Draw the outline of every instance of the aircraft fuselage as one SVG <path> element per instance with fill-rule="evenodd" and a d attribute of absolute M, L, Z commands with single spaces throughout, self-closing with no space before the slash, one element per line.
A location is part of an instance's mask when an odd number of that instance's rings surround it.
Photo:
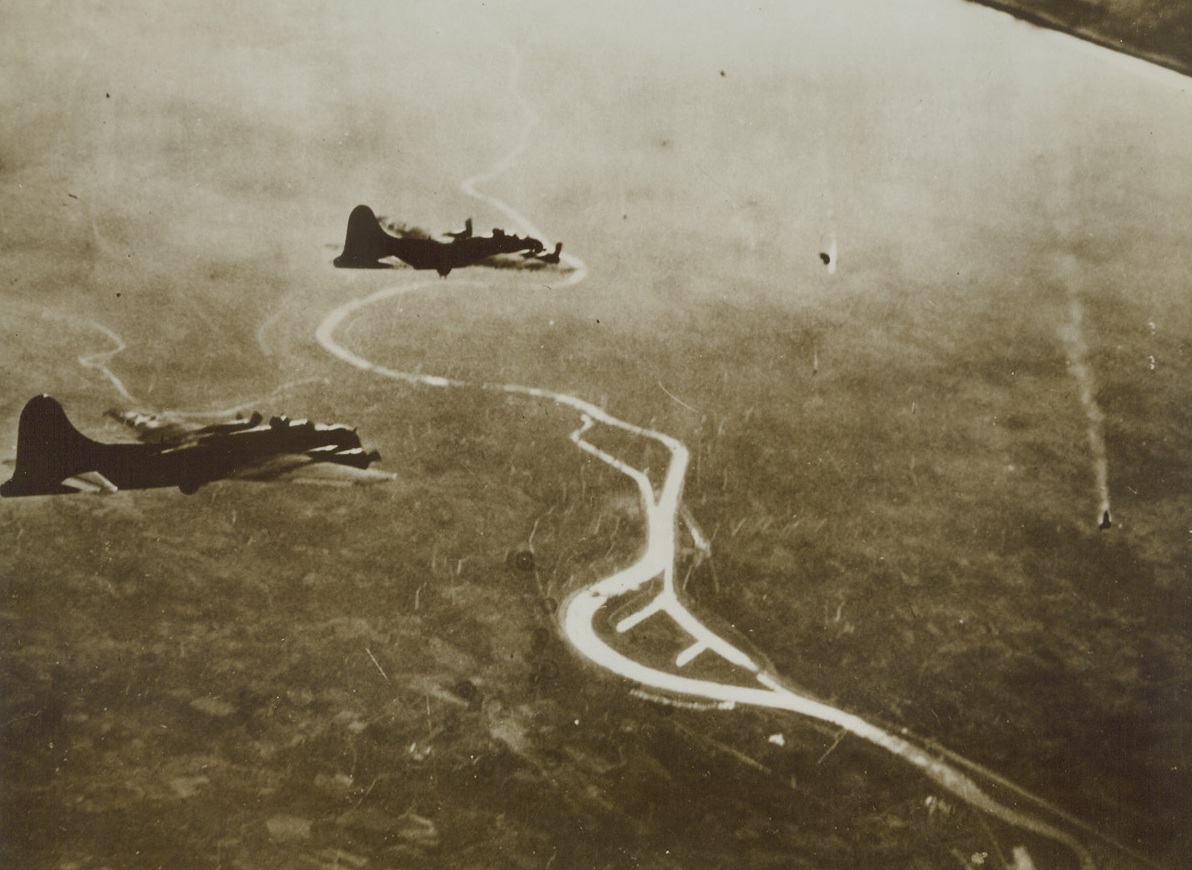
<path fill-rule="evenodd" d="M 75 492 L 70 479 L 96 473 L 117 489 L 141 489 L 177 486 L 185 492 L 193 492 L 208 482 L 235 476 L 269 477 L 278 463 L 290 466 L 323 462 L 365 469 L 380 457 L 375 451 L 365 452 L 357 434 L 352 428 L 274 417 L 267 423 L 255 421 L 221 424 L 200 429 L 169 443 L 104 444 L 78 433 L 55 400 L 43 395 L 30 400 L 21 414 L 16 467 L 12 478 L 0 487 L 0 494 L 7 497 Z"/>
<path fill-rule="evenodd" d="M 450 243 L 428 238 L 400 237 L 391 235 L 383 229 L 371 208 L 362 204 L 353 210 L 349 217 L 343 252 L 334 262 L 339 268 L 385 268 L 386 264 L 379 261 L 392 256 L 417 269 L 432 269 L 445 277 L 453 269 L 473 265 L 495 255 L 527 251 L 538 252 L 544 248 L 541 240 L 509 234 L 495 229 L 492 236 L 457 235 Z"/>

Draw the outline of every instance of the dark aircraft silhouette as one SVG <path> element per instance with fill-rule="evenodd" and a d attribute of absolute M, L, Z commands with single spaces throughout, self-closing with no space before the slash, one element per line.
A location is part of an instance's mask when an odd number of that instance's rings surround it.
<path fill-rule="evenodd" d="M 389 268 L 382 260 L 388 257 L 396 257 L 416 269 L 434 269 L 444 278 L 454 269 L 474 265 L 496 255 L 528 251 L 536 253 L 545 248 L 539 239 L 508 234 L 495 228 L 492 236 L 473 236 L 470 218 L 464 231 L 450 234 L 453 241 L 445 242 L 430 238 L 391 235 L 384 230 L 372 209 L 365 205 L 358 205 L 349 216 L 343 252 L 333 263 L 340 268 Z"/>
<path fill-rule="evenodd" d="M 365 452 L 354 428 L 274 417 L 266 423 L 258 412 L 249 419 L 201 427 L 168 422 L 149 415 L 111 411 L 107 414 L 136 430 L 142 443 L 103 444 L 84 436 L 70 423 L 59 403 L 47 394 L 29 399 L 20 416 L 15 469 L 11 479 L 0 486 L 0 496 L 10 497 L 175 487 L 190 495 L 209 482 L 225 479 L 274 480 L 303 478 L 330 481 L 367 482 L 392 479 L 393 475 L 368 470 L 369 465 L 380 458 L 376 451 Z"/>

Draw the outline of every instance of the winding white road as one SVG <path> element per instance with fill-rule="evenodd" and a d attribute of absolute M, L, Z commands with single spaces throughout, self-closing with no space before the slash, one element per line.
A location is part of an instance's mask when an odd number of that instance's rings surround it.
<path fill-rule="evenodd" d="M 316 331 L 317 340 L 329 352 L 352 366 L 382 377 L 435 388 L 476 387 L 555 403 L 578 412 L 582 424 L 569 436 L 576 446 L 631 479 L 637 486 L 646 527 L 645 551 L 630 565 L 569 597 L 562 611 L 563 632 L 577 651 L 592 662 L 636 684 L 693 699 L 707 699 L 726 709 L 739 704 L 788 711 L 832 724 L 906 761 L 947 792 L 1004 823 L 1064 845 L 1074 853 L 1082 870 L 1096 868 L 1096 861 L 1073 830 L 1130 854 L 1125 848 L 1057 808 L 954 753 L 928 749 L 903 734 L 893 734 L 853 714 L 785 687 L 779 677 L 703 624 L 678 598 L 675 581 L 680 523 L 686 513 L 681 500 L 689 458 L 687 446 L 671 436 L 627 422 L 578 397 L 541 388 L 511 384 L 471 382 L 389 368 L 366 359 L 339 343 L 335 334 L 344 321 L 366 308 L 439 285 L 439 281 L 421 281 L 388 287 L 346 303 L 329 312 Z M 647 620 L 670 619 L 688 638 L 688 643 L 670 668 L 662 669 L 631 659 L 603 639 L 596 629 L 597 615 L 615 599 L 643 590 L 661 578 L 657 591 L 642 608 L 617 623 L 616 632 L 626 634 Z M 584 437 L 599 424 L 658 442 L 671 456 L 661 488 L 656 491 L 645 473 L 595 446 Z M 513 150 L 487 171 L 461 183 L 462 190 L 494 206 L 519 224 L 521 230 L 546 239 L 528 220 L 497 198 L 477 191 L 476 184 L 493 179 L 511 167 L 527 144 L 535 119 L 518 86 L 519 59 L 514 52 L 513 90 L 527 121 Z M 686 675 L 683 670 L 700 655 L 716 655 L 735 668 L 739 677 L 733 682 L 716 682 Z M 1013 793 L 1014 807 L 1001 803 L 977 782 L 978 778 Z M 585 265 L 571 256 L 569 284 L 576 284 L 587 274 Z M 709 548 L 693 521 L 687 526 L 697 548 Z"/>
<path fill-rule="evenodd" d="M 915 766 L 938 785 L 971 806 L 1013 826 L 1064 844 L 1077 855 L 1082 870 L 1096 868 L 1094 860 L 1077 838 L 1056 825 L 1001 804 L 983 791 L 972 777 L 907 739 L 872 725 L 860 717 L 788 689 L 749 656 L 708 628 L 680 602 L 674 583 L 682 490 L 689 458 L 687 447 L 671 436 L 626 422 L 575 396 L 523 385 L 470 382 L 388 368 L 368 360 L 340 344 L 334 337 L 339 326 L 352 315 L 368 307 L 439 284 L 431 280 L 386 288 L 333 309 L 317 328 L 316 338 L 325 349 L 345 362 L 370 373 L 415 385 L 444 388 L 475 387 L 550 401 L 580 412 L 582 423 L 570 436 L 575 445 L 633 480 L 637 484 L 646 525 L 646 551 L 632 565 L 570 596 L 563 609 L 563 628 L 568 641 L 587 659 L 637 684 L 693 698 L 709 699 L 727 708 L 740 704 L 790 711 L 836 725 L 854 735 L 875 744 Z M 661 576 L 661 588 L 645 607 L 618 623 L 617 631 L 628 632 L 648 618 L 669 618 L 690 636 L 690 644 L 676 659 L 674 670 L 661 670 L 630 659 L 604 641 L 595 630 L 596 614 L 613 599 L 642 589 Z M 659 442 L 671 453 L 662 489 L 656 494 L 646 474 L 595 446 L 583 436 L 599 423 Z M 742 672 L 740 682 L 727 684 L 682 675 L 682 669 L 701 653 L 717 654 Z M 1016 789 L 1051 816 L 1074 822 L 1057 809 Z"/>

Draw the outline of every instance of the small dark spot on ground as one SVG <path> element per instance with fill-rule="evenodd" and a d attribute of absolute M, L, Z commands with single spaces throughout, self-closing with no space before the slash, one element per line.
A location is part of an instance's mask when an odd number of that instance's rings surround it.
<path fill-rule="evenodd" d="M 452 693 L 470 704 L 474 704 L 480 701 L 482 696 L 480 691 L 476 685 L 469 680 L 463 679 L 451 687 Z"/>

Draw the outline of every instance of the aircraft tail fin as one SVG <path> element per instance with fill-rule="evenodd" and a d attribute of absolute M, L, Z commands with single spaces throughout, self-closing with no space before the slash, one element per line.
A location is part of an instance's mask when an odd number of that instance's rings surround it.
<path fill-rule="evenodd" d="M 378 260 L 394 254 L 392 242 L 396 240 L 383 230 L 373 210 L 366 205 L 358 205 L 351 212 L 348 221 L 343 251 L 334 261 L 334 265 L 341 268 L 379 268 L 384 266 Z"/>
<path fill-rule="evenodd" d="M 5 497 L 48 494 L 75 491 L 63 485 L 62 481 L 82 473 L 95 470 L 100 445 L 80 433 L 69 420 L 60 404 L 49 395 L 40 395 L 29 400 L 22 411 L 19 422 L 16 464 L 12 478 L 0 486 L 0 494 Z"/>

